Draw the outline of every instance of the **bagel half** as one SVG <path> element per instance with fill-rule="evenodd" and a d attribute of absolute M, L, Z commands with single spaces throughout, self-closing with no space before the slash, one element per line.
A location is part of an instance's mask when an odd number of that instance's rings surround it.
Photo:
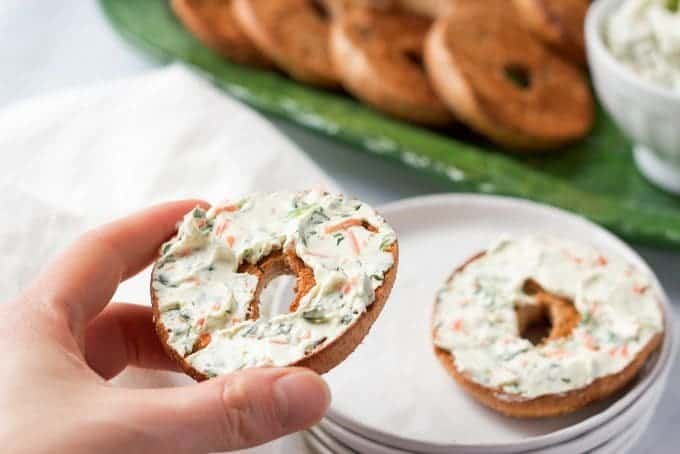
<path fill-rule="evenodd" d="M 453 4 L 454 0 L 397 0 L 398 4 L 407 12 L 432 18 L 436 18 L 446 14 Z"/>
<path fill-rule="evenodd" d="M 462 313 L 462 309 L 454 314 L 456 322 L 450 327 L 442 324 L 443 317 L 438 305 L 443 303 L 438 298 L 433 317 L 432 335 L 435 355 L 445 369 L 466 392 L 485 406 L 506 415 L 519 418 L 545 418 L 574 412 L 592 402 L 612 396 L 629 384 L 643 367 L 653 352 L 659 348 L 663 339 L 663 313 L 654 298 L 650 298 L 643 303 L 657 308 L 661 317 L 660 329 L 647 332 L 644 336 L 645 342 L 638 343 L 633 357 L 629 357 L 616 372 L 600 376 L 594 375 L 593 380 L 582 386 L 573 387 L 560 382 L 558 377 L 563 377 L 559 371 L 555 379 L 561 386 L 561 392 L 541 392 L 530 397 L 508 391 L 502 387 L 482 383 L 486 378 L 474 378 L 475 371 L 458 366 L 455 352 L 437 344 L 438 330 L 455 330 L 470 339 L 483 330 L 484 326 L 468 325 L 474 318 L 473 312 Z M 572 301 L 543 289 L 537 281 L 529 280 L 524 283 L 523 294 L 534 298 L 535 303 L 530 305 L 515 303 L 518 331 L 521 335 L 530 325 L 543 318 L 549 319 L 552 325 L 546 337 L 532 341 L 537 352 L 549 352 L 554 347 L 568 345 L 560 342 L 567 342 L 581 322 L 581 313 L 576 310 Z M 599 344 L 590 336 L 591 344 L 586 347 L 589 354 L 600 354 L 609 360 L 612 353 L 620 354 L 626 343 L 610 351 L 605 350 L 606 344 Z M 453 289 L 452 282 L 470 266 L 485 257 L 486 251 L 474 256 L 455 270 L 447 282 L 446 288 Z M 497 371 L 509 367 L 513 372 L 517 366 L 509 366 L 502 360 L 495 357 L 499 363 L 494 366 L 486 363 L 487 356 L 476 357 L 491 369 L 487 373 L 492 375 Z M 474 309 L 474 305 L 484 303 L 466 300 L 469 294 L 456 293 L 458 300 Z M 536 370 L 531 363 L 523 364 L 522 368 L 532 371 L 526 380 L 535 380 Z M 465 352 L 473 346 L 466 340 L 458 340 L 456 346 Z M 558 356 L 547 360 L 551 364 L 566 361 L 565 357 Z M 528 356 L 518 357 L 520 361 L 531 361 L 531 347 Z M 490 280 L 495 278 L 487 271 L 485 275 L 478 275 Z M 487 288 L 478 288 L 480 296 L 486 294 Z M 466 282 L 479 282 L 468 275 Z M 564 370 L 570 370 L 574 363 L 567 363 Z M 501 337 L 492 342 L 503 343 L 505 338 Z M 631 284 L 635 285 L 636 276 L 631 275 Z M 494 352 L 496 347 L 493 343 L 487 348 Z M 449 312 L 453 306 L 447 306 Z M 526 260 L 531 260 L 529 253 Z M 547 375 L 543 380 L 549 380 Z"/>
<path fill-rule="evenodd" d="M 308 84 L 328 88 L 335 88 L 339 86 L 339 81 L 331 62 L 329 47 L 329 35 L 332 6 L 320 0 L 234 0 L 234 10 L 238 21 L 246 35 L 253 41 L 263 54 L 267 55 L 281 69 L 295 79 Z"/>
<path fill-rule="evenodd" d="M 591 0 L 514 0 L 515 5 L 522 20 L 536 36 L 558 52 L 564 55 L 576 63 L 586 65 L 585 41 L 584 22 Z"/>
<path fill-rule="evenodd" d="M 161 254 L 152 271 L 151 292 L 153 315 L 156 331 L 167 353 L 189 375 L 199 381 L 243 368 L 275 366 L 299 366 L 325 373 L 346 358 L 362 341 L 384 306 L 394 283 L 398 265 L 398 244 L 391 228 L 367 205 L 355 200 L 310 191 L 301 193 L 255 194 L 220 217 L 220 206 L 207 212 L 196 209 L 186 215 L 175 236 L 163 246 Z M 260 318 L 260 294 L 272 279 L 285 274 L 296 277 L 295 296 L 287 313 Z M 290 201 L 304 205 L 302 214 L 295 214 L 287 208 Z M 316 213 L 317 207 L 328 206 L 327 217 Z M 256 224 L 261 212 L 270 223 Z M 256 262 L 250 262 L 251 253 L 262 254 Z M 270 229 L 277 225 L 287 226 L 280 232 Z M 276 212 L 267 213 L 274 206 L 284 208 Z M 373 289 L 367 294 L 367 284 Z M 285 244 L 282 250 L 276 244 Z"/>
<path fill-rule="evenodd" d="M 232 8 L 232 0 L 172 0 L 171 5 L 175 14 L 191 33 L 207 46 L 222 56 L 234 62 L 256 67 L 267 68 L 274 66 L 271 60 L 261 53 L 253 43 L 243 32 L 234 15 Z"/>
<path fill-rule="evenodd" d="M 378 110 L 407 121 L 429 126 L 445 126 L 455 121 L 452 114 L 434 91 L 422 65 L 422 55 L 424 40 L 431 23 L 429 19 L 396 11 L 387 12 L 361 8 L 354 8 L 333 22 L 331 33 L 331 53 L 335 67 L 346 90 L 361 100 Z"/>
<path fill-rule="evenodd" d="M 584 76 L 578 68 L 550 51 L 522 26 L 514 8 L 508 6 L 506 0 L 481 0 L 477 1 L 457 1 L 449 14 L 437 20 L 427 38 L 425 48 L 425 64 L 435 89 L 460 120 L 498 144 L 516 150 L 539 151 L 555 148 L 580 138 L 587 134 L 593 124 L 593 99 Z"/>

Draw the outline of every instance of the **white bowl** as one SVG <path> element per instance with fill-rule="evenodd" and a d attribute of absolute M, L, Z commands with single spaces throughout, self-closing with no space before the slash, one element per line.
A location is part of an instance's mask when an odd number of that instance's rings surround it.
<path fill-rule="evenodd" d="M 643 79 L 619 61 L 611 54 L 604 41 L 604 29 L 607 20 L 625 0 L 598 0 L 590 8 L 586 21 L 586 41 L 589 64 L 596 92 L 607 110 L 627 136 L 635 142 L 634 155 L 639 170 L 652 182 L 669 191 L 680 194 L 680 95 Z"/>

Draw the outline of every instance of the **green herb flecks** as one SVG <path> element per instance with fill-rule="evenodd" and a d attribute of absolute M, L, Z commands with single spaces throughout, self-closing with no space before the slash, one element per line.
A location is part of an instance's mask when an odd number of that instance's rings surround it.
<path fill-rule="evenodd" d="M 204 234 L 211 232 L 214 225 L 214 221 L 213 220 L 209 220 L 200 228 L 200 232 Z"/>
<path fill-rule="evenodd" d="M 388 238 L 387 238 L 383 240 L 380 245 L 380 250 L 383 251 L 387 251 L 390 247 L 392 243 L 392 239 Z"/>
<path fill-rule="evenodd" d="M 504 361 L 509 361 L 513 359 L 517 356 L 521 354 L 525 353 L 530 349 L 526 348 L 522 348 L 522 349 L 509 353 L 503 356 L 502 359 Z"/>
<path fill-rule="evenodd" d="M 339 232 L 337 232 L 333 234 L 333 237 L 336 241 L 336 245 L 339 245 L 345 238 L 343 234 Z"/>
<path fill-rule="evenodd" d="M 313 225 L 317 225 L 330 220 L 330 219 L 320 208 L 316 208 L 312 213 L 310 217 L 309 222 Z"/>
<path fill-rule="evenodd" d="M 666 8 L 672 12 L 676 12 L 680 11 L 680 0 L 666 0 Z"/>
<path fill-rule="evenodd" d="M 314 308 L 303 312 L 302 317 L 307 321 L 313 324 L 318 324 L 327 323 L 328 319 L 325 313 L 319 308 Z"/>
<path fill-rule="evenodd" d="M 310 353 L 327 340 L 327 337 L 324 337 L 309 345 L 305 348 L 305 354 L 309 354 Z"/>
<path fill-rule="evenodd" d="M 293 209 L 288 212 L 288 217 L 291 218 L 295 218 L 299 217 L 308 211 L 310 207 L 309 205 L 302 205 L 304 206 L 300 206 Z"/>
<path fill-rule="evenodd" d="M 159 283 L 165 286 L 171 287 L 175 287 L 172 285 L 171 285 L 169 281 L 165 275 L 159 273 L 158 275 L 157 273 L 156 279 Z"/>
<path fill-rule="evenodd" d="M 586 313 L 582 315 L 581 322 L 584 324 L 588 324 L 591 322 L 592 318 L 591 314 L 588 312 L 586 312 Z"/>

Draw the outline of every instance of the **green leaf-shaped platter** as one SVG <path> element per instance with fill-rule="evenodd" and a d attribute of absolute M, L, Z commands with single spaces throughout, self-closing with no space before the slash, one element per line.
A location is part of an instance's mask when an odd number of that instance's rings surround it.
<path fill-rule="evenodd" d="M 461 128 L 443 132 L 424 129 L 383 116 L 342 93 L 318 90 L 295 82 L 276 72 L 261 71 L 230 63 L 212 52 L 193 38 L 174 17 L 166 0 L 100 0 L 100 4 L 115 28 L 135 45 L 161 59 L 182 61 L 192 66 L 233 96 L 262 111 L 283 117 L 341 141 L 355 145 L 357 149 L 399 161 L 417 170 L 448 179 L 453 190 L 499 194 L 525 198 L 563 208 L 587 217 L 631 241 L 668 248 L 680 248 L 680 198 L 665 193 L 644 180 L 634 166 L 631 145 L 599 106 L 595 128 L 584 140 L 549 154 L 525 156 L 510 155 Z"/>

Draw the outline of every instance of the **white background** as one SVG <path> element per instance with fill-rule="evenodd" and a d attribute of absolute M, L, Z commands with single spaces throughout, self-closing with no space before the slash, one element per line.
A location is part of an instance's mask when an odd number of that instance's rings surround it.
<path fill-rule="evenodd" d="M 0 0 L 0 108 L 29 97 L 65 88 L 137 74 L 157 65 L 130 47 L 117 36 L 99 10 L 96 1 L 46 0 Z M 431 177 L 419 175 L 397 164 L 364 154 L 307 132 L 295 126 L 272 120 L 283 133 L 288 136 L 331 176 L 350 192 L 370 203 L 377 204 L 412 196 L 451 190 L 445 181 L 433 181 Z M 674 452 L 680 441 L 680 367 L 676 366 L 669 381 L 669 386 L 648 432 L 633 452 Z M 637 248 L 655 270 L 676 306 L 676 314 L 680 301 L 680 252 L 673 253 L 645 248 Z"/>

